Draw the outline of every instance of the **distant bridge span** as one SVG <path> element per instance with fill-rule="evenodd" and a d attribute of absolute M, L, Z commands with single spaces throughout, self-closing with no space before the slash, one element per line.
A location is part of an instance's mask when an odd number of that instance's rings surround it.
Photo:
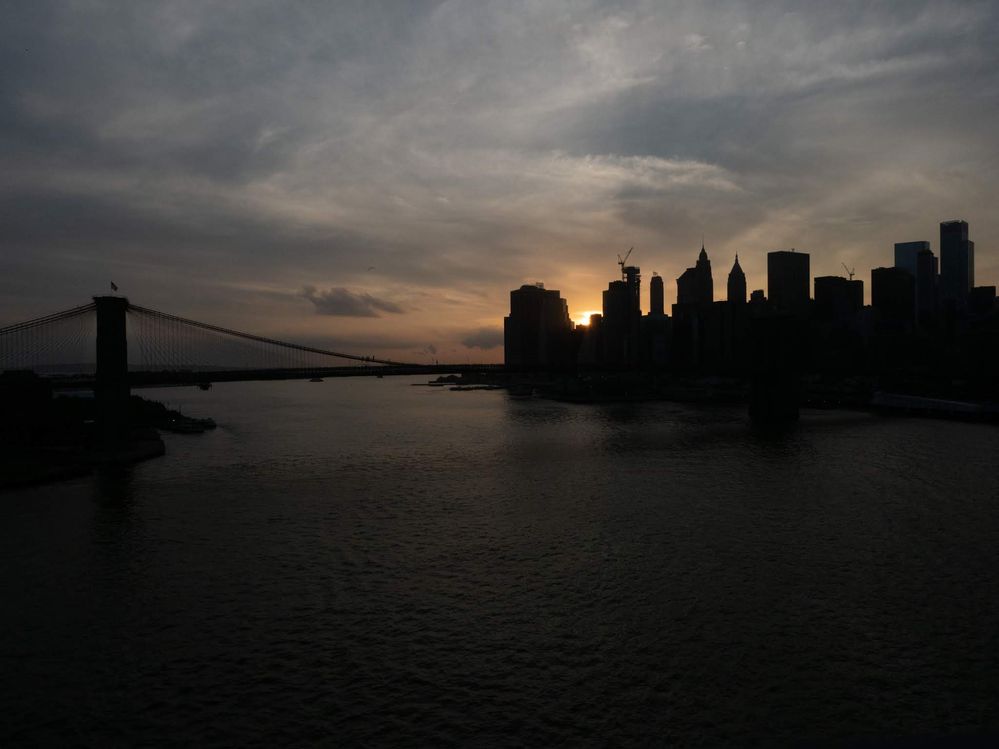
<path fill-rule="evenodd" d="M 0 370 L 32 370 L 48 377 L 55 389 L 93 388 L 106 424 L 126 426 L 130 388 L 163 385 L 199 385 L 204 383 L 368 376 L 389 376 L 505 372 L 505 366 L 494 364 L 418 364 L 343 352 L 270 338 L 214 325 L 131 304 L 127 298 L 114 296 L 94 297 L 93 303 L 0 328 Z M 330 359 L 357 362 L 349 366 L 327 366 Z"/>
<path fill-rule="evenodd" d="M 395 376 L 429 376 L 434 375 L 504 373 L 511 370 L 500 364 L 437 364 L 427 365 L 414 364 L 375 367 L 353 366 L 298 369 L 223 370 L 213 371 L 144 371 L 130 372 L 128 376 L 129 386 L 135 388 L 165 386 L 180 386 L 230 382 L 294 380 L 317 378 L 372 377 Z M 89 374 L 49 378 L 55 390 L 70 390 L 91 389 L 96 387 L 97 378 Z"/>

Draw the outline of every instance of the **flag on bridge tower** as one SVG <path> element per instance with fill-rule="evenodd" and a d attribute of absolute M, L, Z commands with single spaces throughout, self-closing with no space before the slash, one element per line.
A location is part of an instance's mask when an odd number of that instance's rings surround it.
<path fill-rule="evenodd" d="M 111 288 L 113 292 L 117 292 L 118 291 L 118 287 L 112 280 L 110 283 Z"/>

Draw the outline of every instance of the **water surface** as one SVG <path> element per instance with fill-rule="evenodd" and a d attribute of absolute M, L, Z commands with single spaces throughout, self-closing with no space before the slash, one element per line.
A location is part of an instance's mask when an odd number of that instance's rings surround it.
<path fill-rule="evenodd" d="M 166 457 L 78 480 L 0 495 L 0 744 L 385 745 L 769 745 L 821 739 L 974 735 L 999 732 L 999 428 L 921 420 L 883 420 L 859 414 L 811 414 L 791 433 L 773 437 L 750 430 L 742 410 L 659 404 L 594 406 L 511 400 L 502 392 L 455 393 L 388 378 L 218 385 L 209 392 L 177 388 L 143 393 L 220 424 L 206 435 L 166 435 Z"/>

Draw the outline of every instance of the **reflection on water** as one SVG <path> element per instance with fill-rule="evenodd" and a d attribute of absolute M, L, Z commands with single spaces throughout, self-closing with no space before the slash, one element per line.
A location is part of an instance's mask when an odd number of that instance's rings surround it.
<path fill-rule="evenodd" d="M 741 409 L 655 404 L 580 405 L 506 399 L 502 392 L 455 393 L 384 380 L 242 384 L 162 391 L 158 397 L 221 425 L 203 436 L 167 435 L 167 457 L 69 482 L 0 495 L 0 575 L 5 605 L 0 621 L 0 698 L 5 706 L 0 744 L 146 744 L 169 737 L 190 744 L 644 744 L 737 745 L 880 736 L 979 735 L 999 731 L 999 622 L 997 429 L 973 425 L 878 419 L 858 414 L 812 414 L 788 432 L 769 434 L 751 430 Z"/>

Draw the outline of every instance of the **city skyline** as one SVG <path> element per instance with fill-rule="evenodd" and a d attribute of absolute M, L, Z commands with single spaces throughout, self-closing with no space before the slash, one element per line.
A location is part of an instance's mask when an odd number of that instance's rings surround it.
<path fill-rule="evenodd" d="M 843 274 L 843 262 L 869 283 L 869 269 L 892 265 L 894 244 L 927 240 L 939 257 L 938 223 L 963 218 L 974 232 L 976 285 L 997 283 L 999 258 L 992 245 L 999 223 L 990 202 L 999 185 L 994 132 L 999 112 L 999 9 L 989 2 L 920 2 L 874 8 L 856 2 L 821 8 L 788 2 L 527 4 L 299 5 L 291 9 L 261 3 L 137 6 L 40 2 L 5 10 L 0 33 L 0 169 L 0 318 L 6 323 L 30 318 L 106 291 L 110 281 L 156 308 L 278 337 L 404 360 L 500 361 L 509 290 L 539 280 L 563 293 L 573 320 L 601 308 L 601 291 L 614 275 L 616 254 L 634 245 L 634 264 L 664 277 L 666 309 L 676 302 L 676 281 L 703 242 L 716 268 L 716 299 L 737 253 L 749 290 L 766 288 L 766 252 L 794 247 L 811 255 L 811 277 Z"/>
<path fill-rule="evenodd" d="M 944 245 L 944 234 L 951 234 L 953 229 L 963 227 L 963 237 L 966 242 L 971 235 L 970 222 L 963 219 L 949 219 L 938 222 L 936 241 L 918 240 L 894 243 L 890 262 L 877 263 L 866 269 L 848 267 L 843 262 L 838 269 L 825 273 L 811 270 L 812 254 L 805 248 L 770 249 L 763 252 L 767 266 L 762 278 L 757 278 L 758 284 L 750 283 L 743 270 L 737 252 L 730 267 L 738 273 L 740 278 L 738 288 L 746 299 L 750 291 L 759 290 L 773 302 L 772 277 L 776 271 L 781 279 L 780 268 L 773 268 L 772 263 L 783 256 L 791 261 L 797 256 L 804 263 L 798 271 L 799 305 L 814 299 L 814 282 L 818 279 L 859 280 L 863 286 L 862 302 L 870 306 L 873 300 L 872 281 L 875 271 L 887 268 L 901 268 L 910 273 L 914 282 L 920 277 L 917 271 L 917 251 L 928 252 L 932 263 L 932 278 L 934 299 L 939 293 L 936 288 L 939 278 L 938 264 Z M 731 279 L 725 270 L 723 282 L 716 289 L 712 288 L 710 255 L 702 238 L 697 262 L 680 272 L 673 280 L 674 292 L 670 296 L 667 275 L 656 270 L 647 275 L 648 280 L 657 279 L 668 308 L 672 303 L 682 302 L 678 288 L 684 283 L 696 283 L 694 272 L 704 263 L 707 270 L 707 287 L 700 292 L 706 301 L 730 301 Z M 564 301 L 569 304 L 568 315 L 574 325 L 587 326 L 592 315 L 600 315 L 604 305 L 575 312 L 567 296 Z M 971 268 L 969 289 L 978 286 L 996 286 L 995 281 L 975 276 L 978 259 L 974 254 L 975 241 L 971 240 L 970 264 Z M 654 305 L 650 296 L 639 300 L 639 309 L 647 314 Z M 628 263 L 642 269 L 638 259 L 632 259 Z M 635 258 L 632 253 L 635 248 L 630 248 L 627 257 Z M 533 283 L 545 287 L 545 282 L 540 280 Z M 783 292 L 778 287 L 778 298 Z"/>

